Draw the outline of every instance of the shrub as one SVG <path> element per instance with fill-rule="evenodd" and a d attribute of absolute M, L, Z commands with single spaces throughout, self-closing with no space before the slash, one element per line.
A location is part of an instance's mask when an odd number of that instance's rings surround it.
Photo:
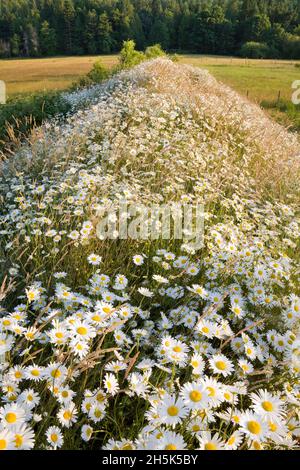
<path fill-rule="evenodd" d="M 145 60 L 146 57 L 144 53 L 136 50 L 135 47 L 135 43 L 133 40 L 123 41 L 123 46 L 121 51 L 120 54 L 120 67 L 126 69 L 132 67 L 139 64 L 140 63 Z"/>
<path fill-rule="evenodd" d="M 240 51 L 241 56 L 244 57 L 248 58 L 259 59 L 270 58 L 272 55 L 271 51 L 268 45 L 264 43 L 252 42 L 246 42 L 242 47 Z"/>
<path fill-rule="evenodd" d="M 156 44 L 146 48 L 145 53 L 145 55 L 147 59 L 153 59 L 159 57 L 165 56 L 166 54 L 163 50 L 160 44 Z"/>
<path fill-rule="evenodd" d="M 109 72 L 104 66 L 100 60 L 99 60 L 94 63 L 92 70 L 87 74 L 87 76 L 92 82 L 96 83 L 100 83 L 109 77 L 110 73 Z"/>

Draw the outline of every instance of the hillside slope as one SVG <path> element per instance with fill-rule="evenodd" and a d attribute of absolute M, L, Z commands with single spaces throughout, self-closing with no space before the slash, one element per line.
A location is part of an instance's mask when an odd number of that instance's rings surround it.
<path fill-rule="evenodd" d="M 1 384 L 0 437 L 7 446 L 23 448 L 102 448 L 202 449 L 295 448 L 299 434 L 299 324 L 300 310 L 299 287 L 299 140 L 272 121 L 260 109 L 215 80 L 205 71 L 159 59 L 121 73 L 102 85 L 66 96 L 75 110 L 66 122 L 51 122 L 36 130 L 31 143 L 23 146 L 3 165 L 0 183 L 1 211 L 1 270 L 5 279 L 0 293 L 2 304 L 0 343 L 4 372 Z M 132 205 L 186 203 L 205 206 L 204 247 L 194 250 L 187 233 L 184 240 L 118 240 L 102 240 L 96 235 L 100 212 L 117 210 L 120 200 Z M 42 423 L 35 423 L 35 415 L 46 412 Z M 13 413 L 20 428 L 10 422 Z"/>

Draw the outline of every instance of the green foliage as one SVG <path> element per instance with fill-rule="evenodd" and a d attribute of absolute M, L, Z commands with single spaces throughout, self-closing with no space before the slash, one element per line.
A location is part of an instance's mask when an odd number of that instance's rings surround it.
<path fill-rule="evenodd" d="M 123 41 L 132 40 L 136 43 L 138 50 L 143 50 L 152 44 L 160 43 L 165 50 L 178 50 L 211 54 L 237 54 L 243 44 L 250 42 L 264 43 L 269 46 L 273 56 L 280 58 L 300 58 L 299 46 L 300 26 L 300 0 L 207 0 L 202 2 L 194 0 L 49 0 L 0 0 L 0 56 L 5 57 L 47 55 L 104 54 L 118 51 L 122 47 Z"/>
<path fill-rule="evenodd" d="M 60 114 L 65 116 L 70 110 L 70 106 L 59 92 L 43 92 L 41 93 L 37 93 L 26 96 L 21 96 L 13 99 L 6 104 L 0 106 L 0 149 L 4 147 L 9 139 L 11 143 L 16 142 L 22 137 L 28 134 L 35 125 L 39 125 L 46 119 Z"/>
<path fill-rule="evenodd" d="M 110 74 L 109 72 L 104 66 L 100 60 L 99 60 L 94 63 L 92 70 L 88 73 L 87 77 L 93 82 L 96 83 L 100 83 L 104 80 L 108 78 Z"/>
<path fill-rule="evenodd" d="M 145 54 L 142 52 L 136 50 L 135 47 L 135 42 L 132 40 L 127 40 L 129 41 L 124 41 L 123 46 L 120 53 L 120 67 L 125 69 L 128 68 L 132 67 L 139 64 L 140 63 L 144 60 L 145 60 Z"/>
<path fill-rule="evenodd" d="M 156 44 L 152 46 L 148 46 L 145 51 L 145 55 L 147 59 L 155 59 L 153 58 L 161 57 L 166 55 L 160 44 Z"/>
<path fill-rule="evenodd" d="M 264 43 L 252 42 L 248 42 L 242 46 L 240 53 L 242 57 L 256 59 L 263 59 L 270 58 L 271 54 L 271 53 L 270 49 L 268 45 Z"/>

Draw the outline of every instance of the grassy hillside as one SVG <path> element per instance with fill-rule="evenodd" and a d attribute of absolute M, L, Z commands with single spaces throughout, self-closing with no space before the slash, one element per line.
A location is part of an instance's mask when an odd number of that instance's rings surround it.
<path fill-rule="evenodd" d="M 0 414 L 3 425 L 0 435 L 1 445 L 14 448 L 113 449 L 299 449 L 299 244 L 299 140 L 265 116 L 264 112 L 201 69 L 175 64 L 166 59 L 158 59 L 121 73 L 104 84 L 66 95 L 74 113 L 64 122 L 46 123 L 3 165 L 0 183 L 2 303 L 0 342 L 3 374 L 0 391 Z M 113 240 L 102 240 L 97 229 L 101 214 L 115 213 L 121 199 L 133 207 L 169 204 L 203 205 L 205 218 L 204 246 L 195 249 L 186 231 L 182 240 L 170 239 L 144 240 L 120 239 L 116 225 Z M 37 424 L 33 414 L 44 416 Z M 12 422 L 24 426 L 15 431 Z"/>

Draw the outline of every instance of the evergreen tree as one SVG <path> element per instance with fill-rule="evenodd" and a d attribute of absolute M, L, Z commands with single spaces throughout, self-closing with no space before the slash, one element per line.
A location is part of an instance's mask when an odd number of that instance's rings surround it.
<path fill-rule="evenodd" d="M 41 26 L 39 38 L 40 50 L 42 55 L 54 55 L 56 52 L 56 34 L 54 29 L 50 27 L 48 21 L 44 21 Z"/>
<path fill-rule="evenodd" d="M 101 53 L 107 53 L 111 52 L 114 48 L 114 42 L 112 36 L 112 26 L 108 16 L 106 12 L 105 12 L 100 15 L 98 25 L 98 51 Z"/>

